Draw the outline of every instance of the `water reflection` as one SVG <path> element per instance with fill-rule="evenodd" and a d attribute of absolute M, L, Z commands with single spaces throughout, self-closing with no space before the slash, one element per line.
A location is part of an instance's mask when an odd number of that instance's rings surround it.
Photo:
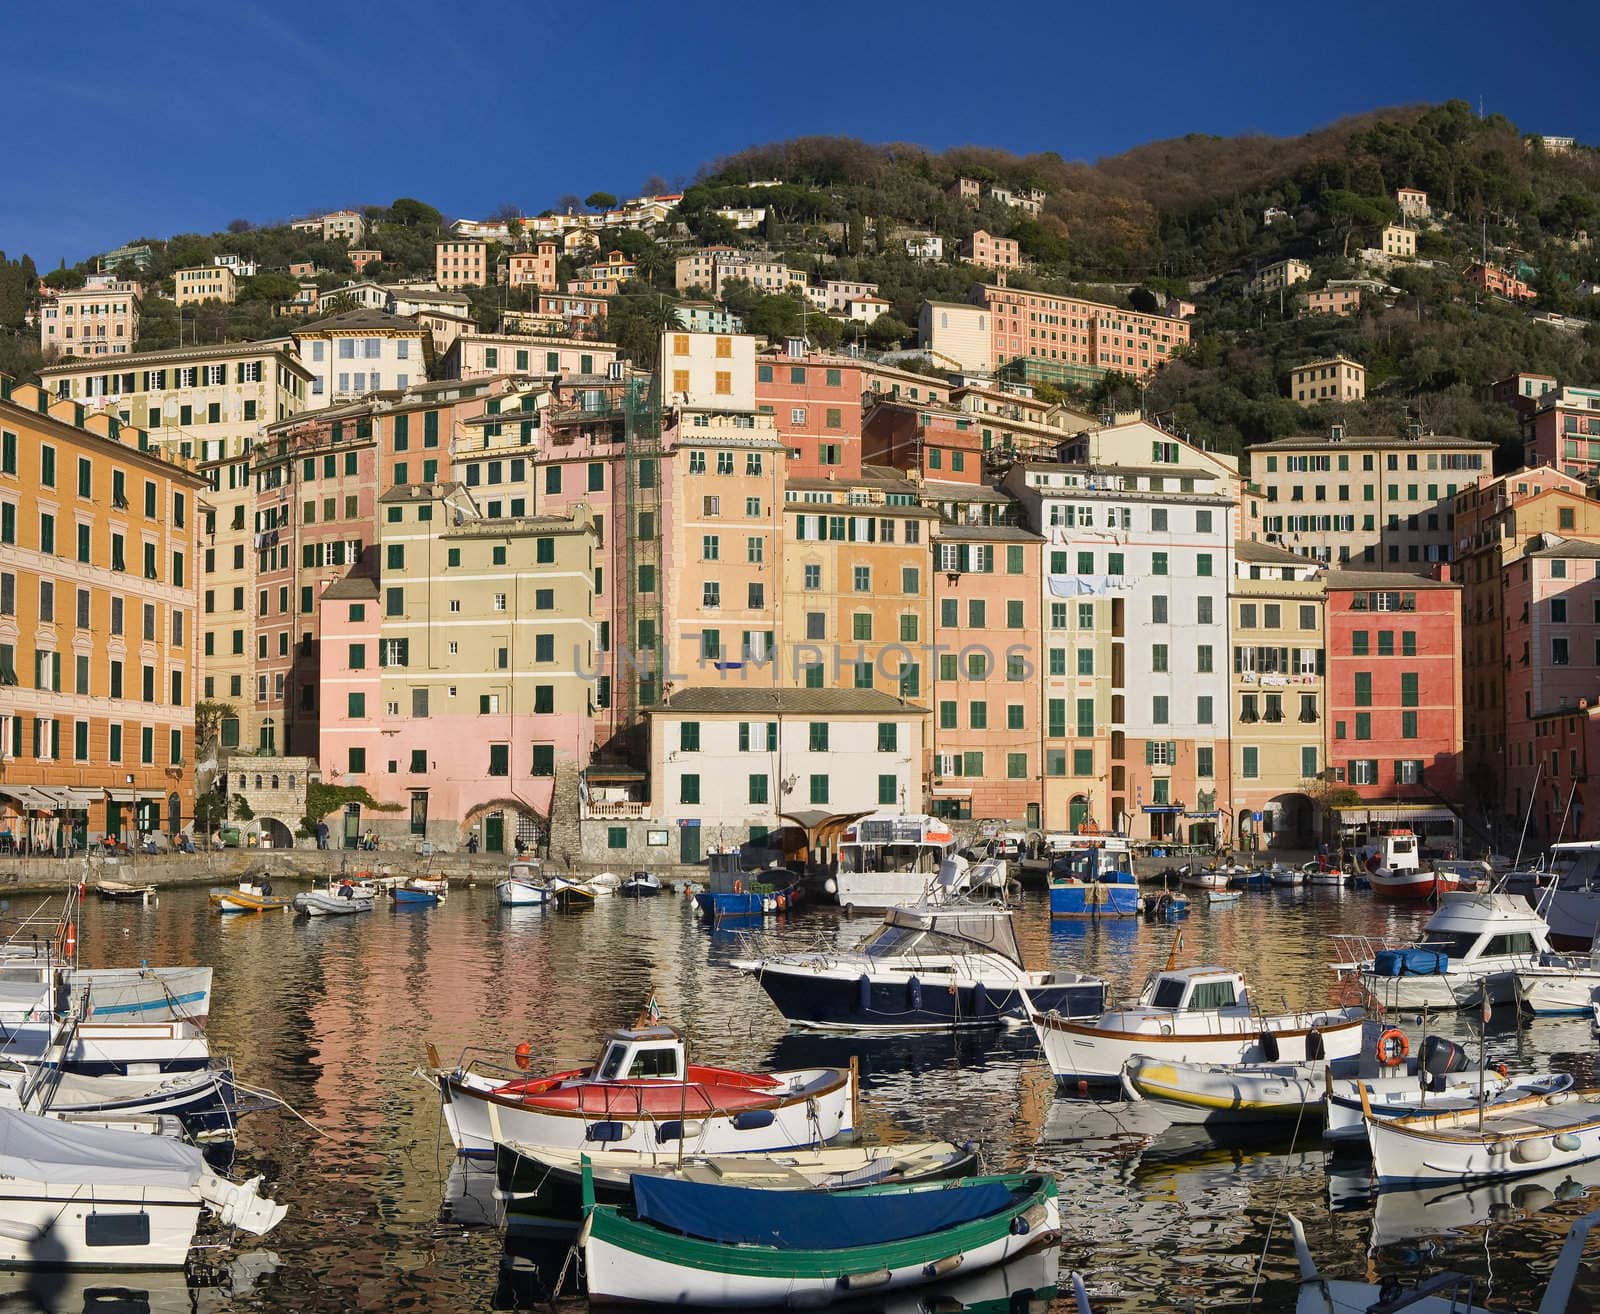
<path fill-rule="evenodd" d="M 608 900 L 583 913 L 499 908 L 490 888 L 454 892 L 442 906 L 300 922 L 279 914 L 221 920 L 207 914 L 202 891 L 165 893 L 157 906 L 89 905 L 81 918 L 86 963 L 209 962 L 217 968 L 211 1028 L 216 1050 L 234 1055 L 242 1079 L 286 1097 L 318 1130 L 283 1114 L 256 1114 L 241 1124 L 240 1163 L 292 1209 L 269 1243 L 282 1262 L 230 1298 L 228 1308 L 305 1313 L 357 1309 L 507 1308 L 542 1270 L 516 1237 L 508 1266 L 489 1183 L 457 1171 L 431 1087 L 416 1073 L 430 1039 L 447 1060 L 472 1047 L 509 1059 L 519 1041 L 531 1044 L 536 1072 L 589 1060 L 603 1031 L 632 1019 L 650 992 L 689 1030 L 697 1060 L 739 1066 L 861 1063 L 863 1129 L 886 1140 L 933 1137 L 976 1141 L 993 1168 L 1047 1167 L 1061 1179 L 1065 1265 L 1086 1271 L 1097 1312 L 1247 1307 L 1266 1246 L 1255 1310 L 1292 1310 L 1295 1268 L 1283 1215 L 1290 1208 L 1305 1220 L 1314 1252 L 1334 1277 L 1443 1262 L 1494 1278 L 1494 1304 L 1530 1309 L 1569 1222 L 1597 1199 L 1594 1176 L 1574 1173 L 1575 1187 L 1534 1178 L 1502 1202 L 1483 1192 L 1425 1203 L 1371 1197 L 1369 1164 L 1338 1164 L 1331 1180 L 1315 1129 L 1304 1129 L 1297 1142 L 1223 1147 L 1151 1126 L 1133 1109 L 1057 1098 L 1030 1028 L 894 1039 L 791 1033 L 757 984 L 725 966 L 757 945 L 772 951 L 858 944 L 878 923 L 814 907 L 752 928 L 704 928 L 683 899 Z M 1242 969 L 1262 1007 L 1306 1007 L 1331 1001 L 1328 932 L 1407 935 L 1426 914 L 1347 892 L 1246 893 L 1237 905 L 1195 909 L 1180 927 L 1124 921 L 1051 924 L 1043 897 L 1033 895 L 1018 916 L 1018 939 L 1029 966 L 1076 968 L 1106 976 L 1113 1001 L 1130 997 L 1182 939 L 1181 963 L 1219 962 Z M 1518 1024 L 1502 1013 L 1487 1028 L 1488 1061 L 1593 1074 L 1594 1042 L 1582 1018 Z M 67 1308 L 32 1297 L 27 1278 L 0 1278 L 6 1308 Z M 1477 1049 L 1475 1020 L 1451 1015 L 1428 1025 Z"/>

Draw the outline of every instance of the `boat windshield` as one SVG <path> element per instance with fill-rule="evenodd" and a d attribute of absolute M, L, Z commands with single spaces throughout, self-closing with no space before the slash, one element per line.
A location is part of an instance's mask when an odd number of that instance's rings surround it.
<path fill-rule="evenodd" d="M 878 959 L 925 956 L 930 957 L 961 956 L 972 952 L 973 946 L 958 938 L 929 931 L 885 925 L 864 945 L 867 956 Z"/>
<path fill-rule="evenodd" d="M 1110 852 L 1099 848 L 1070 850 L 1056 856 L 1052 863 L 1052 874 L 1058 878 L 1115 883 L 1132 880 L 1129 856 L 1126 852 Z"/>
<path fill-rule="evenodd" d="M 1474 946 L 1480 937 L 1476 932 L 1461 932 L 1429 931 L 1418 947 L 1444 954 L 1451 958 L 1463 958 Z"/>
<path fill-rule="evenodd" d="M 934 875 L 938 870 L 942 856 L 939 846 L 910 843 L 892 843 L 888 844 L 844 844 L 840 846 L 840 868 L 847 873 L 876 872 L 912 872 Z"/>
<path fill-rule="evenodd" d="M 631 1047 L 623 1041 L 612 1041 L 608 1046 L 596 1071 L 597 1078 L 602 1081 L 648 1078 L 675 1077 L 679 1076 L 676 1048 L 672 1046 L 645 1046 L 633 1050 L 633 1062 L 627 1066 Z"/>

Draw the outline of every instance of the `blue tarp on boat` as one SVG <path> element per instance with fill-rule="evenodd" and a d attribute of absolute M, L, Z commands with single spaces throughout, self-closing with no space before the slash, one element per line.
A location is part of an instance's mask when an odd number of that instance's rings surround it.
<path fill-rule="evenodd" d="M 632 1178 L 636 1217 L 692 1237 L 730 1244 L 753 1244 L 793 1250 L 830 1250 L 886 1243 L 930 1234 L 1006 1210 L 1021 1198 L 1023 1193 L 996 1181 L 881 1194 L 772 1190 L 689 1182 L 667 1177 L 637 1175 Z"/>
<path fill-rule="evenodd" d="M 1376 976 L 1399 977 L 1405 975 L 1427 975 L 1442 974 L 1448 972 L 1448 954 L 1417 948 L 1394 950 L 1382 950 L 1375 955 L 1373 970 Z"/>

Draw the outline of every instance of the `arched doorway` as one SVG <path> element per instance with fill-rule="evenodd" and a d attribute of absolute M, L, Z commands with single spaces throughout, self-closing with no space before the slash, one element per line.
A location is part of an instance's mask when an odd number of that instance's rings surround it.
<path fill-rule="evenodd" d="M 1090 815 L 1089 806 L 1089 799 L 1083 795 L 1077 795 L 1072 797 L 1069 803 L 1069 831 L 1075 834 L 1080 833 L 1089 820 Z"/>
<path fill-rule="evenodd" d="M 464 820 L 461 842 L 463 846 L 475 835 L 479 852 L 496 853 L 509 853 L 516 850 L 519 840 L 524 852 L 534 852 L 543 846 L 546 832 L 544 819 L 515 800 L 497 800 L 472 810 Z"/>
<path fill-rule="evenodd" d="M 293 832 L 285 823 L 275 818 L 265 818 L 260 821 L 260 829 L 267 846 L 275 850 L 292 848 L 294 844 Z"/>
<path fill-rule="evenodd" d="M 1301 793 L 1287 793 L 1273 797 L 1262 810 L 1261 830 L 1266 847 L 1275 849 L 1304 850 L 1316 847 L 1313 826 L 1313 803 L 1309 796 Z"/>

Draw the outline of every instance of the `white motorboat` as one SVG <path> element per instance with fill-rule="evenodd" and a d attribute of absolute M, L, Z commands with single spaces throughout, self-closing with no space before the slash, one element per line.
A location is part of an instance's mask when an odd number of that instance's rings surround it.
<path fill-rule="evenodd" d="M 1536 962 L 1515 971 L 1515 1000 L 1525 1010 L 1537 1016 L 1573 1015 L 1590 1015 L 1600 997 L 1600 931 L 1586 953 L 1563 954 L 1553 953 L 1541 954 Z"/>
<path fill-rule="evenodd" d="M 81 968 L 52 956 L 46 947 L 12 945 L 0 950 L 0 986 L 30 982 L 55 983 L 60 971 L 66 969 L 66 986 L 75 998 L 88 991 L 84 1015 L 103 1021 L 163 1021 L 186 1020 L 204 1024 L 208 1016 L 213 972 L 212 967 L 188 966 L 108 968 Z"/>
<path fill-rule="evenodd" d="M 1271 884 L 1275 887 L 1284 888 L 1293 888 L 1302 886 L 1307 883 L 1307 876 L 1303 870 L 1274 863 L 1268 871 Z"/>
<path fill-rule="evenodd" d="M 936 885 L 942 885 L 953 898 L 966 892 L 968 864 L 956 854 L 957 840 L 948 823 L 928 815 L 880 813 L 861 818 L 847 826 L 838 847 L 838 869 L 823 887 L 846 909 L 912 906 L 922 902 Z M 959 879 L 948 878 L 953 871 Z"/>
<path fill-rule="evenodd" d="M 1418 837 L 1409 828 L 1399 827 L 1383 832 L 1374 844 L 1363 846 L 1358 852 L 1374 896 L 1388 900 L 1415 901 L 1438 897 L 1457 889 L 1460 882 L 1454 870 L 1422 867 Z"/>
<path fill-rule="evenodd" d="M 224 1225 L 262 1236 L 281 1222 L 287 1208 L 259 1195 L 260 1177 L 239 1184 L 212 1173 L 198 1149 L 164 1137 L 51 1120 L 0 1108 L 0 1267 L 176 1268 L 186 1261 L 203 1208 L 216 1213 Z"/>
<path fill-rule="evenodd" d="M 1182 888 L 1204 891 L 1223 891 L 1230 888 L 1230 883 L 1234 877 L 1244 874 L 1245 869 L 1241 867 L 1204 867 L 1196 865 L 1179 868 L 1179 881 Z"/>
<path fill-rule="evenodd" d="M 1299 869 L 1305 874 L 1305 883 L 1310 886 L 1322 888 L 1344 888 L 1349 880 L 1348 874 L 1340 868 L 1312 860 Z"/>
<path fill-rule="evenodd" d="M 686 1154 L 735 1154 L 826 1143 L 853 1126 L 855 1085 L 850 1071 L 823 1068 L 770 1073 L 744 1073 L 686 1063 L 685 1041 L 676 1029 L 660 1025 L 642 1025 L 610 1034 L 598 1063 L 540 1078 L 493 1076 L 470 1063 L 443 1070 L 430 1046 L 429 1061 L 441 1097 L 445 1122 L 459 1153 L 491 1156 L 497 1139 L 558 1148 L 650 1149 L 681 1146 Z"/>
<path fill-rule="evenodd" d="M 1498 1100 L 1494 1103 L 1387 1119 L 1367 1117 L 1367 1131 L 1379 1185 L 1444 1182 L 1511 1177 L 1600 1159 L 1600 1089 L 1584 1089 Z"/>
<path fill-rule="evenodd" d="M 1172 969 L 1153 973 L 1136 1003 L 1083 1022 L 1036 1011 L 1031 1017 L 1053 1074 L 1061 1084 L 1119 1082 L 1125 1064 L 1136 1055 L 1197 1064 L 1292 1063 L 1353 1057 L 1361 1049 L 1364 1011 L 1356 1007 L 1268 1015 L 1255 1009 L 1240 974 L 1218 966 Z"/>
<path fill-rule="evenodd" d="M 1135 1055 L 1123 1066 L 1122 1083 L 1129 1100 L 1151 1100 L 1173 1123 L 1212 1126 L 1235 1124 L 1260 1125 L 1268 1121 L 1316 1122 L 1322 1119 L 1326 1063 L 1201 1064 Z"/>
<path fill-rule="evenodd" d="M 1592 944 L 1600 928 L 1600 841 L 1581 841 L 1554 844 L 1551 849 L 1549 863 L 1506 873 L 1501 887 L 1508 893 L 1521 896 L 1543 916 L 1549 926 L 1552 940 L 1558 947 L 1582 949 Z"/>
<path fill-rule="evenodd" d="M 1486 990 L 1492 1003 L 1512 1003 L 1515 988 L 1513 974 L 1536 963 L 1541 955 L 1551 952 L 1546 924 L 1522 899 L 1501 893 L 1456 891 L 1442 895 L 1437 909 L 1425 924 L 1422 940 L 1411 946 L 1376 946 L 1358 937 L 1334 936 L 1336 950 L 1354 954 L 1352 959 L 1331 964 L 1336 972 L 1359 983 L 1363 990 L 1387 1010 L 1450 1010 L 1480 1003 Z"/>
<path fill-rule="evenodd" d="M 787 1019 L 804 1027 L 835 1030 L 914 1031 L 1024 1023 L 1031 1008 L 1074 1017 L 1096 1017 L 1104 1010 L 1105 984 L 1101 979 L 1072 971 L 1029 971 L 1024 968 L 1010 910 L 993 904 L 935 903 L 918 907 L 887 910 L 881 927 L 857 950 L 788 953 L 760 959 L 735 960 L 729 965 L 754 977 Z"/>
<path fill-rule="evenodd" d="M 1301 1221 L 1291 1213 L 1288 1217 L 1301 1276 L 1296 1314 L 1367 1314 L 1380 1310 L 1403 1310 L 1408 1314 L 1493 1314 L 1470 1301 L 1478 1281 L 1456 1273 L 1442 1273 L 1421 1281 L 1411 1290 L 1361 1281 L 1327 1279 L 1321 1275 L 1310 1253 Z M 1600 1210 L 1576 1220 L 1566 1237 L 1536 1314 L 1564 1314 L 1569 1308 L 1588 1234 L 1600 1218 Z"/>
<path fill-rule="evenodd" d="M 541 906 L 549 902 L 553 892 L 543 878 L 541 865 L 534 860 L 519 858 L 509 863 L 507 876 L 496 884 L 495 889 L 498 902 L 502 906 Z"/>
<path fill-rule="evenodd" d="M 1367 1148 L 1366 1116 L 1383 1119 L 1469 1108 L 1475 1111 L 1481 1098 L 1488 1104 L 1558 1093 L 1570 1089 L 1574 1082 L 1570 1074 L 1546 1073 L 1512 1076 L 1491 1068 L 1483 1073 L 1461 1071 L 1439 1077 L 1426 1086 L 1413 1073 L 1393 1078 L 1368 1077 L 1331 1079 L 1326 1095 L 1327 1119 L 1323 1134 L 1329 1142 L 1355 1151 Z"/>
<path fill-rule="evenodd" d="M 357 895 L 353 885 L 343 887 L 339 893 L 330 893 L 318 890 L 297 894 L 294 899 L 294 909 L 311 917 L 345 916 L 374 911 L 374 898 Z"/>

